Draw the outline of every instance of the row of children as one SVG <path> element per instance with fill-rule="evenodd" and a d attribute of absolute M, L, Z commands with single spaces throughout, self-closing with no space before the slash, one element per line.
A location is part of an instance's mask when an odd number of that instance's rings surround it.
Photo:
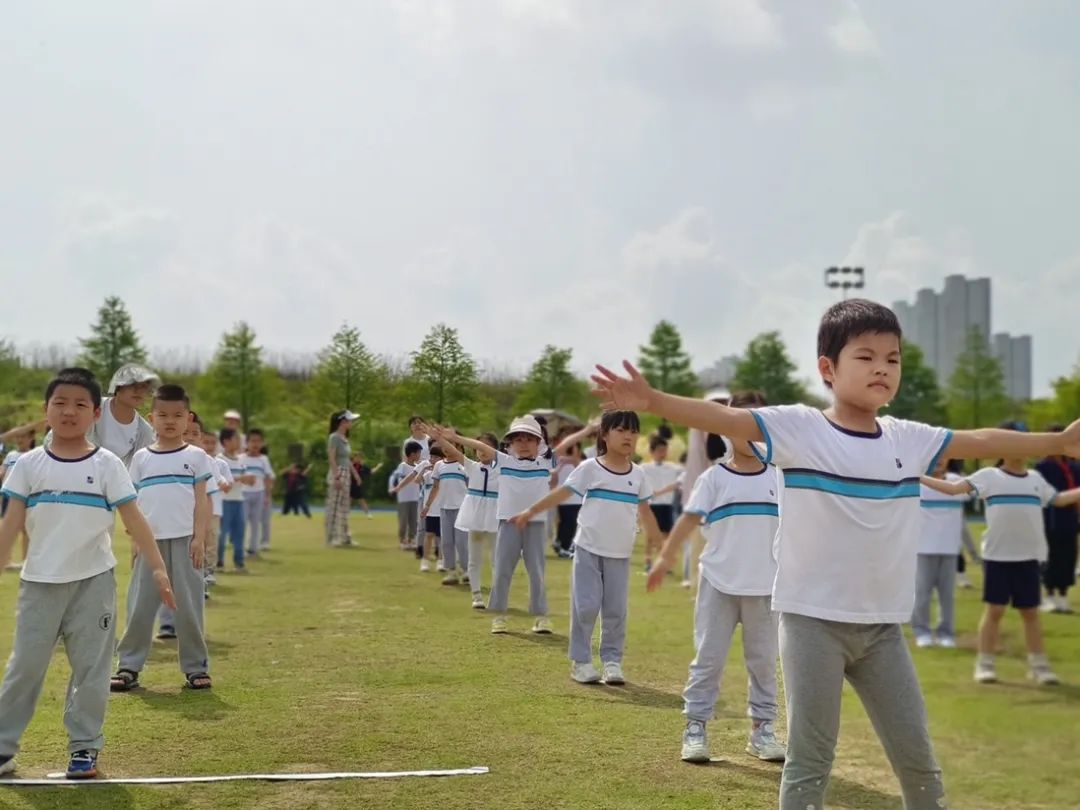
<path fill-rule="evenodd" d="M 0 688 L 0 774 L 13 772 L 21 737 L 35 710 L 56 640 L 62 639 L 72 671 L 64 717 L 69 736 L 69 778 L 95 778 L 109 691 L 127 691 L 137 686 L 152 644 L 153 628 L 161 609 L 179 642 L 179 663 L 188 689 L 211 688 L 204 620 L 206 569 L 216 555 L 221 568 L 226 537 L 234 544 L 234 563 L 243 570 L 244 506 L 263 512 L 269 465 L 260 459 L 260 434 L 249 432 L 247 453 L 238 455 L 240 436 L 229 427 L 219 434 L 225 452 L 216 456 L 217 435 L 202 432 L 185 390 L 176 385 L 161 385 L 154 374 L 138 366 L 126 366 L 113 377 L 106 400 L 93 374 L 81 368 L 63 369 L 45 391 L 45 416 L 50 430 L 43 446 L 21 455 L 4 479 L 3 493 L 10 503 L 0 530 L 0 561 L 7 562 L 17 534 L 25 531 L 30 541 L 21 576 L 13 651 Z M 117 513 L 133 541 L 135 558 L 127 596 L 125 635 L 115 644 L 116 577 L 111 535 Z M 143 419 L 137 409 L 150 397 L 151 423 Z M 251 547 L 258 553 L 262 539 L 253 533 Z M 114 655 L 120 660 L 115 675 L 109 675 Z"/>

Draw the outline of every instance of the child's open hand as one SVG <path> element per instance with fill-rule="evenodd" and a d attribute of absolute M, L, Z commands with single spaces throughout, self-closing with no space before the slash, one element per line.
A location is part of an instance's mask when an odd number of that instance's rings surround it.
<path fill-rule="evenodd" d="M 203 543 L 202 542 L 193 540 L 190 546 L 190 556 L 194 568 L 198 570 L 202 570 L 204 564 L 205 558 Z"/>
<path fill-rule="evenodd" d="M 623 368 L 628 376 L 622 378 L 602 365 L 595 366 L 598 372 L 590 377 L 598 386 L 592 393 L 600 399 L 602 409 L 606 411 L 617 410 L 648 411 L 654 391 L 648 382 L 630 362 L 623 360 Z"/>
<path fill-rule="evenodd" d="M 175 611 L 177 607 L 175 599 L 167 573 L 164 569 L 154 571 L 153 577 L 162 602 L 170 608 Z"/>
<path fill-rule="evenodd" d="M 1064 454 L 1076 458 L 1080 458 L 1080 418 L 1068 426 L 1062 435 L 1065 443 Z"/>
<path fill-rule="evenodd" d="M 653 592 L 660 588 L 670 568 L 667 562 L 662 558 L 655 561 L 648 575 L 646 586 L 649 593 Z"/>
<path fill-rule="evenodd" d="M 512 517 L 509 522 L 511 523 L 520 529 L 525 529 L 529 521 L 530 517 L 528 512 L 522 512 Z"/>

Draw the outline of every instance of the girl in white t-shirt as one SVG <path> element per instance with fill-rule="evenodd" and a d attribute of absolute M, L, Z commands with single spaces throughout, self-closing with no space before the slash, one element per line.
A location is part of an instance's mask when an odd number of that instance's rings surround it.
<path fill-rule="evenodd" d="M 1059 683 L 1045 653 L 1038 608 L 1040 603 L 1040 569 L 1047 556 L 1042 510 L 1048 506 L 1063 507 L 1080 503 L 1080 488 L 1059 492 L 1035 470 L 1029 469 L 1025 458 L 1005 458 L 996 466 L 981 469 L 965 479 L 953 482 L 923 476 L 922 484 L 943 494 L 960 495 L 972 493 L 984 501 L 987 527 L 983 536 L 984 610 L 979 629 L 978 648 L 974 678 L 979 683 L 997 682 L 995 658 L 1001 619 L 1010 604 L 1021 613 L 1028 652 L 1029 677 L 1042 686 Z M 1014 423 L 1007 423 L 1005 429 L 1021 429 Z"/>
<path fill-rule="evenodd" d="M 684 691 L 686 726 L 683 733 L 682 760 L 690 762 L 709 762 L 706 723 L 713 718 L 722 676 L 737 624 L 742 624 L 744 657 L 749 677 L 748 714 L 752 721 L 746 752 L 765 761 L 784 761 L 786 749 L 777 739 L 773 728 L 777 715 L 777 687 L 778 629 L 770 598 L 777 568 L 773 548 L 779 525 L 779 481 L 775 467 L 764 463 L 747 441 L 730 441 L 727 448 L 713 442 L 709 455 L 712 464 L 697 478 L 682 515 L 664 544 L 659 560 L 650 572 L 647 588 L 651 592 L 660 587 L 684 543 L 699 526 L 706 542 L 700 558 L 700 574 L 694 619 L 695 658 L 690 665 L 687 685 Z M 731 397 L 730 407 L 763 407 L 768 403 L 759 392 L 739 392 Z"/>
<path fill-rule="evenodd" d="M 625 641 L 631 559 L 639 520 L 644 525 L 650 540 L 658 539 L 660 531 L 649 505 L 652 490 L 642 468 L 632 461 L 640 428 L 638 415 L 630 411 L 614 411 L 604 414 L 599 427 L 597 458 L 584 461 L 575 468 L 562 486 L 511 519 L 511 523 L 524 528 L 536 514 L 541 514 L 576 495 L 583 499 L 578 517 L 571 587 L 571 625 L 569 653 L 573 681 L 590 684 L 602 681 L 610 686 L 626 683 L 621 667 Z M 603 675 L 593 665 L 592 636 L 598 614 L 602 621 L 600 656 L 603 668 Z"/>

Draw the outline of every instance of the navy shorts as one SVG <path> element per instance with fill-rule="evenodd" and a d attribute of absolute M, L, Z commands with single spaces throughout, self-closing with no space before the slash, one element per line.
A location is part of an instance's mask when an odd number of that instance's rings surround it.
<path fill-rule="evenodd" d="M 1018 609 L 1038 608 L 1041 600 L 1040 563 L 1036 560 L 1014 561 L 1002 561 L 984 560 L 983 569 L 984 579 L 983 602 L 994 605 L 1011 605 Z"/>
<path fill-rule="evenodd" d="M 655 517 L 661 533 L 666 534 L 670 533 L 674 525 L 674 511 L 672 505 L 657 505 L 653 504 L 650 507 Z"/>
<path fill-rule="evenodd" d="M 425 532 L 436 536 L 437 538 L 440 534 L 440 518 L 437 516 L 427 516 L 425 519 Z"/>

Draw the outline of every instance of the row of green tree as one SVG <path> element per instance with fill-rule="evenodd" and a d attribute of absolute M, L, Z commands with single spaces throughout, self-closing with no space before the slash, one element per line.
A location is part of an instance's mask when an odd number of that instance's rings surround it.
<path fill-rule="evenodd" d="M 266 430 L 276 465 L 296 457 L 316 460 L 316 472 L 325 456 L 325 432 L 330 412 L 346 407 L 362 415 L 352 437 L 355 444 L 380 461 L 390 448 L 399 448 L 409 416 L 415 413 L 465 429 L 497 429 L 519 413 L 542 408 L 566 411 L 584 420 L 597 409 L 586 380 L 574 373 L 572 349 L 548 345 L 523 379 L 484 378 L 474 358 L 463 348 L 456 330 L 444 324 L 436 324 L 404 363 L 376 356 L 365 344 L 357 327 L 345 323 L 332 337 L 309 372 L 285 374 L 267 362 L 255 331 L 242 321 L 223 335 L 208 369 L 200 373 L 170 374 L 168 369 L 159 370 L 170 381 L 184 385 L 193 395 L 194 407 L 215 427 L 225 409 L 236 408 L 243 414 L 245 425 Z M 995 424 L 1006 418 L 1022 417 L 1039 427 L 1080 412 L 1080 366 L 1072 376 L 1054 382 L 1054 397 L 1029 403 L 1013 403 L 1006 397 L 1001 367 L 979 332 L 972 332 L 948 386 L 942 391 L 917 346 L 905 342 L 903 384 L 889 411 L 892 415 L 961 428 Z M 729 387 L 762 390 L 771 403 L 823 403 L 796 374 L 797 369 L 777 331 L 756 335 L 746 346 Z M 128 362 L 147 362 L 147 352 L 121 299 L 112 296 L 104 302 L 76 361 L 107 381 L 118 367 Z M 638 353 L 638 366 L 654 386 L 671 393 L 697 396 L 702 390 L 676 326 L 661 320 Z M 40 392 L 52 370 L 24 366 L 11 344 L 0 344 L 0 430 L 40 414 Z"/>

